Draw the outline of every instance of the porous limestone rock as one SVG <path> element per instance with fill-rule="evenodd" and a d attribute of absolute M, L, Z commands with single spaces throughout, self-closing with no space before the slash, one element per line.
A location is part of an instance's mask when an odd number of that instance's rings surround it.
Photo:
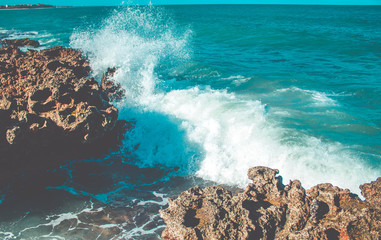
<path fill-rule="evenodd" d="M 362 201 L 348 190 L 344 190 L 329 184 L 319 184 L 306 191 L 298 180 L 292 181 L 286 186 L 282 184 L 281 177 L 277 176 L 279 171 L 265 167 L 254 167 L 249 170 L 248 176 L 252 181 L 243 192 L 235 196 L 229 191 L 219 186 L 208 187 L 204 189 L 197 187 L 192 188 L 184 192 L 176 199 L 171 199 L 168 208 L 161 211 L 161 216 L 167 225 L 162 234 L 163 239 L 246 239 L 343 239 L 372 239 L 377 240 L 381 238 L 381 211 L 379 201 L 381 178 L 370 184 L 361 185 L 361 189 L 365 192 L 366 201 Z"/>
<path fill-rule="evenodd" d="M 111 94 L 93 79 L 89 77 L 90 69 L 88 61 L 82 56 L 81 52 L 73 49 L 57 46 L 39 51 L 34 50 L 22 51 L 18 47 L 26 45 L 38 46 L 38 42 L 28 39 L 19 40 L 3 40 L 0 49 L 0 169 L 5 170 L 20 168 L 27 165 L 34 166 L 43 165 L 48 162 L 52 162 L 59 158 L 70 158 L 85 150 L 90 153 L 109 148 L 116 138 L 120 138 L 127 123 L 122 121 L 118 121 L 118 111 L 110 102 Z M 107 85 L 112 87 L 112 82 Z M 114 86 L 113 90 L 118 91 Z"/>

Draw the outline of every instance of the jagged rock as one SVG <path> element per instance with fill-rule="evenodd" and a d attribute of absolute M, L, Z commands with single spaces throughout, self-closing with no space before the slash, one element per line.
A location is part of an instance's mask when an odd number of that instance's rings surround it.
<path fill-rule="evenodd" d="M 89 64 L 79 51 L 59 46 L 39 51 L 31 50 L 23 53 L 17 46 L 29 45 L 38 46 L 33 40 L 27 39 L 19 40 L 4 40 L 0 48 L 0 169 L 16 169 L 25 166 L 42 165 L 60 158 L 70 158 L 86 150 L 90 153 L 108 149 L 111 143 L 115 144 L 114 138 L 120 139 L 123 132 L 118 132 L 128 127 L 126 122 L 118 121 L 118 110 L 109 103 L 109 92 L 103 91 L 100 85 L 92 78 L 87 77 L 90 72 Z"/>
<path fill-rule="evenodd" d="M 103 91 L 106 92 L 107 95 L 110 101 L 120 101 L 123 97 L 125 93 L 124 89 L 122 88 L 120 84 L 114 84 L 116 83 L 110 79 L 114 76 L 114 75 L 117 69 L 115 68 L 108 68 L 107 72 L 104 75 L 103 73 L 101 84 Z"/>
<path fill-rule="evenodd" d="M 362 186 L 366 194 L 367 201 L 362 201 L 355 195 L 346 190 L 335 187 L 330 184 L 319 184 L 306 192 L 298 180 L 292 181 L 286 186 L 282 185 L 281 177 L 277 176 L 279 171 L 265 167 L 256 167 L 249 170 L 248 176 L 252 181 L 243 192 L 233 196 L 231 192 L 219 186 L 210 187 L 203 189 L 195 187 L 184 192 L 176 199 L 171 199 L 167 209 L 161 211 L 161 216 L 167 225 L 162 234 L 162 239 L 381 239 L 381 211 L 379 201 L 379 190 L 381 178 L 374 182 Z"/>
<path fill-rule="evenodd" d="M 366 198 L 367 201 L 375 206 L 380 206 L 381 204 L 381 177 L 377 179 L 377 180 L 370 183 L 364 184 L 360 186 L 361 191 L 362 195 Z"/>
<path fill-rule="evenodd" d="M 24 38 L 26 39 L 22 39 L 8 40 L 9 39 L 3 40 L 2 39 L 1 44 L 5 46 L 12 46 L 16 47 L 29 46 L 36 47 L 40 46 L 40 43 L 38 41 L 29 39 L 30 38 Z"/>

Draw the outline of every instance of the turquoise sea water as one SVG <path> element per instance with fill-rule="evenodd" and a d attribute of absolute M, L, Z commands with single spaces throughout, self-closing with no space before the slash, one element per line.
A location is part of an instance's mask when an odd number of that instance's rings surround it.
<path fill-rule="evenodd" d="M 203 6 L 129 7 L 122 8 L 100 7 L 0 11 L 0 38 L 27 37 L 41 41 L 43 48 L 58 44 L 79 49 L 89 57 L 95 78 L 99 80 L 108 67 L 119 68 L 114 78 L 126 89 L 126 98 L 117 105 L 120 110 L 120 118 L 135 122 L 135 128 L 127 133 L 122 149 L 100 159 L 70 159 L 59 168 L 48 170 L 43 177 L 38 173 L 27 173 L 6 189 L 0 189 L 0 238 L 11 239 L 83 239 L 91 239 L 93 235 L 105 239 L 156 239 L 164 227 L 157 210 L 166 205 L 167 199 L 194 185 L 222 184 L 243 187 L 247 184 L 246 172 L 249 167 L 263 165 L 279 169 L 285 183 L 290 179 L 300 179 L 306 189 L 321 182 L 329 182 L 359 194 L 358 185 L 376 179 L 381 173 L 381 6 L 352 6 L 207 5 Z M 114 216 L 107 220 L 104 216 Z"/>

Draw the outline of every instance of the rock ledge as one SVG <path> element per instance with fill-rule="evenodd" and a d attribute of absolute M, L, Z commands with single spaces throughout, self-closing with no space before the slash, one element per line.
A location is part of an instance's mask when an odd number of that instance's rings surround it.
<path fill-rule="evenodd" d="M 344 240 L 355 239 L 372 239 L 377 240 L 381 238 L 381 204 L 380 197 L 381 177 L 370 184 L 365 184 L 361 186 L 366 201 L 362 201 L 348 190 L 344 190 L 329 184 L 319 184 L 306 191 L 298 180 L 292 181 L 284 187 L 281 180 L 277 175 L 279 171 L 265 167 L 253 167 L 248 172 L 248 176 L 252 181 L 243 192 L 235 196 L 229 191 L 219 186 L 208 187 L 204 189 L 197 187 L 192 188 L 184 192 L 175 200 L 170 200 L 169 207 L 161 212 L 161 216 L 167 225 L 162 234 L 162 239 L 340 239 Z"/>
<path fill-rule="evenodd" d="M 118 110 L 110 102 L 110 94 L 106 91 L 92 78 L 88 77 L 90 72 L 89 64 L 79 51 L 59 46 L 39 51 L 34 50 L 22 51 L 18 47 L 27 46 L 39 46 L 38 42 L 28 39 L 19 39 L 17 40 L 2 40 L 0 50 L 0 168 L 8 173 L 22 168 L 27 169 L 39 166 L 44 166 L 67 158 L 83 157 L 82 153 L 86 152 L 92 156 L 114 145 L 122 135 L 127 123 L 122 121 L 118 121 Z"/>

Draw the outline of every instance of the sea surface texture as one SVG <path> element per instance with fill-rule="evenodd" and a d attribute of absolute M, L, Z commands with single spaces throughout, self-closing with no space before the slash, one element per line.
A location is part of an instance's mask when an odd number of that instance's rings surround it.
<path fill-rule="evenodd" d="M 305 189 L 319 183 L 328 182 L 359 194 L 359 185 L 381 176 L 381 6 L 205 5 L 201 6 L 131 7 L 89 7 L 0 11 L 0 38 L 29 38 L 39 40 L 43 48 L 60 45 L 81 50 L 90 60 L 93 77 L 100 82 L 103 73 L 110 67 L 117 67 L 113 80 L 122 85 L 126 92 L 125 98 L 116 104 L 120 111 L 120 118 L 133 122 L 134 128 L 128 131 L 121 150 L 98 159 L 68 159 L 60 168 L 47 170 L 46 175 L 27 173 L 6 189 L 0 189 L 0 239 L 158 239 L 165 225 L 157 212 L 167 204 L 168 199 L 195 185 L 223 184 L 232 187 L 244 187 L 248 182 L 246 172 L 251 167 L 260 165 L 279 169 L 285 184 L 291 179 L 300 179 Z"/>

